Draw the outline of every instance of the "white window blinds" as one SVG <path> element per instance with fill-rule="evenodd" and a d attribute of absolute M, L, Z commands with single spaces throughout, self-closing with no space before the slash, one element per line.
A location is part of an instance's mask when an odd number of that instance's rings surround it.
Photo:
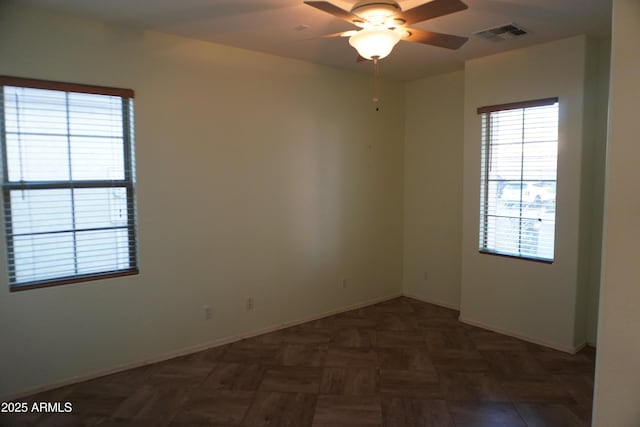
<path fill-rule="evenodd" d="M 10 288 L 16 290 L 137 273 L 133 143 L 133 91 L 13 78 L 0 78 L 2 85 L 1 120 L 4 220 Z"/>
<path fill-rule="evenodd" d="M 482 128 L 481 190 L 479 251 L 551 262 L 554 258 L 554 248 L 556 205 L 556 190 L 558 139 L 558 98 L 545 99 L 505 105 L 480 108 Z"/>

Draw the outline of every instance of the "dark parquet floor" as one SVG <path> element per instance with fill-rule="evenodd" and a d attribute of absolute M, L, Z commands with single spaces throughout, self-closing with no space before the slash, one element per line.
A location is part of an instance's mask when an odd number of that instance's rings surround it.
<path fill-rule="evenodd" d="M 215 426 L 367 427 L 371 426 L 520 427 L 589 426 L 591 413 L 595 354 L 591 348 L 571 355 L 463 324 L 457 320 L 458 312 L 407 298 L 397 299 L 344 313 L 205 351 L 35 395 L 21 401 L 72 402 L 74 412 L 65 414 L 1 415 L 0 424 L 4 426 L 200 427 Z"/>

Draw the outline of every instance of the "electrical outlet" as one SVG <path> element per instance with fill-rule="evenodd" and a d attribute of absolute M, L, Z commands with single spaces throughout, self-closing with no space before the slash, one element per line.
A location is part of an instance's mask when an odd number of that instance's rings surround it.
<path fill-rule="evenodd" d="M 210 320 L 212 316 L 212 310 L 210 305 L 205 305 L 204 308 L 204 316 L 205 320 Z"/>
<path fill-rule="evenodd" d="M 423 274 L 423 278 L 425 281 L 429 280 L 429 273 L 425 271 Z"/>
<path fill-rule="evenodd" d="M 249 311 L 253 310 L 254 306 L 254 302 L 253 298 L 247 298 L 246 303 L 246 310 Z"/>
<path fill-rule="evenodd" d="M 347 280 L 348 279 L 344 278 L 342 280 L 342 286 L 343 288 L 347 288 L 348 286 Z"/>

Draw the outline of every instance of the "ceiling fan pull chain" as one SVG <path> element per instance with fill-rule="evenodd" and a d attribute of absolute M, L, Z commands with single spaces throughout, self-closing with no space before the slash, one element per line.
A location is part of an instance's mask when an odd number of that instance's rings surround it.
<path fill-rule="evenodd" d="M 380 88 L 379 65 L 379 61 L 378 57 L 373 57 L 374 71 L 374 95 L 372 99 L 373 103 L 378 103 L 380 99 Z"/>

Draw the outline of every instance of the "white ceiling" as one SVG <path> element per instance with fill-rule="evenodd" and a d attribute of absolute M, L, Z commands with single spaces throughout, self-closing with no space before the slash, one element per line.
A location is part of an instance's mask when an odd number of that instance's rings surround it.
<path fill-rule="evenodd" d="M 345 38 L 320 38 L 325 34 L 354 29 L 350 24 L 304 4 L 302 0 L 13 0 L 17 3 L 43 7 L 106 21 L 209 41 L 342 68 L 371 72 L 371 62 L 355 63 L 356 53 Z M 516 48 L 542 43 L 584 33 L 603 37 L 610 33 L 611 0 L 463 0 L 469 6 L 467 10 L 413 25 L 414 28 L 471 37 L 461 49 L 454 51 L 414 43 L 400 42 L 389 57 L 381 61 L 381 73 L 385 78 L 412 79 L 461 68 L 465 60 Z M 514 22 L 531 33 L 521 38 L 497 42 L 471 36 L 474 32 Z M 425 0 L 398 0 L 404 10 L 423 4 Z M 334 4 L 348 11 L 356 0 L 333 0 Z"/>

